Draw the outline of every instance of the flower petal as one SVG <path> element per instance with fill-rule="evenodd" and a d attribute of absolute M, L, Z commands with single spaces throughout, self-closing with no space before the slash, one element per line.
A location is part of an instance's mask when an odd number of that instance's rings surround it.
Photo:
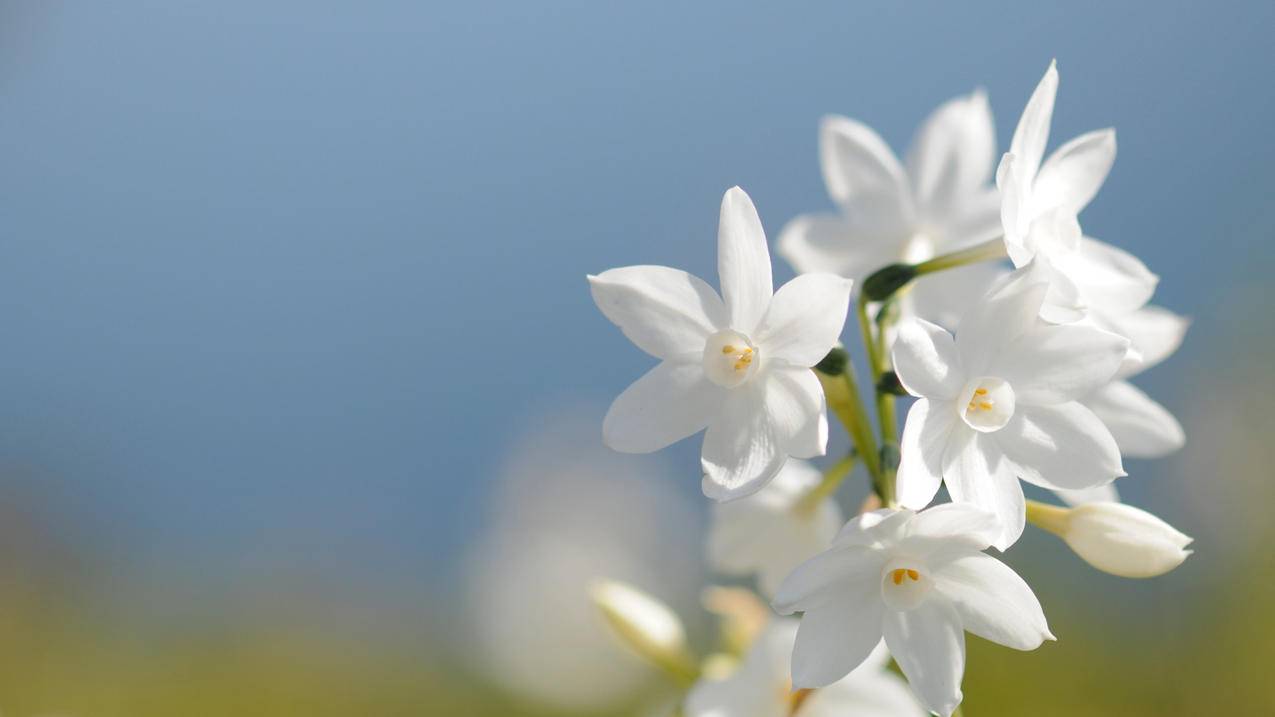
<path fill-rule="evenodd" d="M 980 552 L 970 552 L 935 569 L 935 590 L 950 601 L 960 616 L 964 629 L 987 640 L 1019 650 L 1035 650 L 1044 640 L 1053 639 L 1038 600 L 1031 589 L 1019 575 L 1001 561 Z"/>
<path fill-rule="evenodd" d="M 704 429 L 723 401 L 723 391 L 706 378 L 697 357 L 692 360 L 669 360 L 661 363 L 628 387 L 612 404 L 603 421 L 603 436 L 605 444 L 614 450 L 627 453 L 648 453 L 658 450 Z"/>
<path fill-rule="evenodd" d="M 1003 552 L 1019 538 L 1025 526 L 1025 501 L 1022 489 L 1010 465 L 991 434 L 984 434 L 959 425 L 953 433 L 944 456 L 944 480 L 953 501 L 968 503 L 995 515 L 1001 528 L 1000 534 L 991 544 Z"/>
<path fill-rule="evenodd" d="M 794 366 L 809 368 L 822 360 L 837 343 L 844 326 L 849 306 L 852 281 L 833 274 L 818 273 L 800 275 L 781 287 L 770 302 L 769 307 L 757 328 L 754 338 L 764 360 L 782 360 Z"/>
<path fill-rule="evenodd" d="M 1107 177 L 1116 155 L 1116 135 L 1114 129 L 1108 128 L 1087 133 L 1071 140 L 1053 152 L 1041 167 L 1034 183 L 1032 201 L 1038 211 L 1059 206 L 1064 207 L 1072 213 L 1078 213 L 1092 200 Z"/>
<path fill-rule="evenodd" d="M 981 88 L 969 95 L 952 99 L 942 105 L 929 116 L 918 131 L 907 157 L 907 169 L 918 204 L 927 209 L 946 211 L 990 181 L 997 160 L 993 120 L 986 94 Z"/>
<path fill-rule="evenodd" d="M 927 399 L 920 399 L 913 404 L 908 413 L 901 439 L 901 460 L 897 473 L 896 487 L 900 504 L 910 509 L 919 510 L 929 505 L 937 492 L 942 479 L 944 452 L 958 418 L 955 408 L 947 401 L 934 402 Z"/>
<path fill-rule="evenodd" d="M 839 596 L 834 600 L 807 611 L 802 617 L 793 650 L 792 669 L 793 687 L 798 689 L 824 687 L 844 677 L 865 661 L 882 638 L 882 616 L 884 606 L 876 593 L 879 589 L 879 572 L 856 590 Z"/>
<path fill-rule="evenodd" d="M 1000 523 L 995 515 L 970 503 L 950 502 L 919 512 L 907 525 L 904 538 L 900 542 L 900 546 L 956 548 L 977 551 L 987 548 L 1001 533 Z"/>
<path fill-rule="evenodd" d="M 900 612 L 888 611 L 883 622 L 884 638 L 889 649 L 917 696 L 927 708 L 943 717 L 949 717 L 962 700 L 961 684 L 965 663 L 965 641 L 960 619 L 954 607 L 945 600 L 930 598 L 912 610 Z"/>
<path fill-rule="evenodd" d="M 727 391 L 721 409 L 712 418 L 705 436 L 701 460 L 704 473 L 702 485 L 705 495 L 716 500 L 729 500 L 751 494 L 769 482 L 784 464 L 798 438 L 804 434 L 809 423 L 819 421 L 823 411 L 823 392 L 818 380 L 809 369 L 768 367 L 744 386 Z M 826 429 L 822 437 L 826 441 Z"/>
<path fill-rule="evenodd" d="M 799 564 L 778 587 L 772 605 L 779 614 L 788 614 L 798 611 L 811 611 L 833 601 L 845 601 L 847 590 L 854 594 L 861 589 L 866 596 L 869 592 L 874 594 L 873 600 L 862 599 L 858 602 L 881 602 L 876 594 L 885 558 L 882 551 L 860 545 L 844 547 L 833 547 Z"/>
<path fill-rule="evenodd" d="M 1053 109 L 1059 80 L 1055 62 L 1051 61 L 1051 64 L 1033 92 L 1020 118 L 1013 135 L 1009 152 L 1015 155 L 1021 164 L 1018 168 L 1030 177 L 1035 177 L 1040 167 L 1049 135 Z"/>
<path fill-rule="evenodd" d="M 1129 346 L 1128 340 L 1118 335 L 1088 326 L 1070 325 L 1040 325 L 1024 333 L 992 360 L 987 373 L 1008 381 L 1013 389 L 1016 401 L 1023 403 L 1059 403 L 1081 398 L 1110 381 L 1121 365 Z"/>
<path fill-rule="evenodd" d="M 1060 404 L 1019 406 L 1010 422 L 993 436 L 1019 477 L 1031 483 L 1052 489 L 1082 489 L 1104 484 L 1124 475 L 1119 449 L 1109 430 L 1093 412 L 1078 402 L 1073 401 Z"/>
<path fill-rule="evenodd" d="M 1053 492 L 1068 505 L 1073 507 L 1087 503 L 1102 502 L 1108 502 L 1119 503 L 1120 499 L 1114 482 L 1108 484 L 1087 489 L 1071 490 L 1054 490 Z"/>
<path fill-rule="evenodd" d="M 632 266 L 609 270 L 588 278 L 595 303 L 607 318 L 622 329 L 625 335 L 642 350 L 659 358 L 666 358 L 694 351 L 702 351 L 708 335 L 726 326 L 726 311 L 716 292 L 704 281 L 681 270 L 657 266 Z"/>
<path fill-rule="evenodd" d="M 1165 456 L 1181 448 L 1186 443 L 1183 427 L 1169 411 L 1135 386 L 1125 381 L 1114 381 L 1081 400 L 1109 429 L 1123 455 L 1138 458 L 1156 458 Z"/>
<path fill-rule="evenodd" d="M 1190 323 L 1189 319 L 1161 307 L 1149 305 L 1133 312 L 1114 314 L 1091 312 L 1096 322 L 1099 326 L 1130 339 L 1133 349 L 1141 359 L 1132 363 L 1126 363 L 1116 375 L 1120 378 L 1126 378 L 1158 364 L 1174 353 L 1180 346 Z"/>
<path fill-rule="evenodd" d="M 984 375 L 986 368 L 1001 349 L 1038 324 L 1038 316 L 1050 285 L 1043 280 L 1040 268 L 1033 263 L 1012 273 L 1004 283 L 995 287 L 963 317 L 957 331 L 955 341 L 965 376 L 973 377 Z"/>
<path fill-rule="evenodd" d="M 750 197 L 740 187 L 733 187 L 725 193 L 721 206 L 718 241 L 718 267 L 723 299 L 729 316 L 730 328 L 746 333 L 751 333 L 764 313 L 773 293 L 771 262 L 762 224 Z"/>
<path fill-rule="evenodd" d="M 1085 237 L 1081 239 L 1076 251 L 1055 257 L 1053 261 L 1054 266 L 1075 284 L 1083 301 L 1088 307 L 1114 313 L 1131 312 L 1144 306 L 1153 294 L 1159 280 L 1141 261 L 1129 253 L 1097 240 Z"/>
<path fill-rule="evenodd" d="M 895 233 L 864 232 L 840 215 L 826 214 L 806 214 L 794 218 L 782 229 L 775 248 L 799 273 L 826 272 L 848 277 L 857 277 L 891 262 L 896 261 L 904 238 Z"/>
<path fill-rule="evenodd" d="M 860 122 L 840 116 L 824 117 L 820 127 L 820 158 L 826 186 L 832 199 L 844 208 L 852 207 L 870 211 L 877 216 L 864 222 L 868 225 L 881 227 L 902 222 L 911 214 L 910 199 L 911 193 L 903 170 L 893 152 L 875 131 Z"/>
<path fill-rule="evenodd" d="M 914 318 L 900 323 L 893 345 L 892 358 L 897 376 L 908 392 L 916 396 L 938 399 L 954 399 L 961 390 L 966 379 L 955 340 L 946 330 L 924 319 Z"/>

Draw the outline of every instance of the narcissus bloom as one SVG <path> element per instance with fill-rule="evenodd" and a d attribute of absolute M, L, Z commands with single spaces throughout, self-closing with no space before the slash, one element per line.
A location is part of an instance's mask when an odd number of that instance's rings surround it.
<path fill-rule="evenodd" d="M 795 566 L 827 547 L 845 521 L 835 500 L 826 497 L 814 505 L 806 505 L 803 500 L 822 480 L 821 472 L 805 461 L 790 459 L 770 484 L 751 496 L 713 506 L 707 544 L 709 565 L 716 571 L 730 575 L 757 575 L 759 588 L 766 596 L 772 596 L 780 583 Z"/>
<path fill-rule="evenodd" d="M 1114 161 L 1116 150 L 1115 132 L 1111 129 L 1093 131 L 1067 142 L 1041 163 L 1048 140 L 1058 81 L 1056 66 L 1051 64 L 1029 101 L 1014 132 L 1010 150 L 1002 159 L 996 178 L 1002 201 L 1002 221 L 1007 252 L 1017 268 L 1034 261 L 1050 276 L 1051 287 L 1043 316 L 1052 321 L 1074 321 L 1093 309 L 1122 313 L 1138 309 L 1150 299 L 1158 280 L 1136 257 L 1100 241 L 1083 236 L 1076 217 L 1100 189 Z"/>
<path fill-rule="evenodd" d="M 1000 232 L 999 197 L 991 182 L 996 160 L 995 133 L 986 94 L 980 91 L 944 103 L 923 122 L 903 163 L 899 160 L 880 136 L 865 124 L 837 115 L 822 120 L 819 136 L 820 160 L 827 190 L 840 212 L 802 215 L 791 221 L 780 234 L 777 250 L 800 272 L 831 272 L 858 279 L 885 265 L 900 261 L 917 262 L 996 237 Z M 995 269 L 985 264 L 964 269 L 961 276 L 937 275 L 919 283 L 901 299 L 904 309 L 948 326 L 959 316 L 954 309 L 977 297 L 979 280 L 991 276 Z"/>
<path fill-rule="evenodd" d="M 686 699 L 684 713 L 689 717 L 842 717 L 907 717 L 924 715 L 924 711 L 903 681 L 887 669 L 889 656 L 883 646 L 878 645 L 859 667 L 841 679 L 818 691 L 793 691 L 790 677 L 793 646 L 798 628 L 797 620 L 776 618 L 760 633 L 735 671 L 723 679 L 703 678 L 693 686 Z"/>
<path fill-rule="evenodd" d="M 943 481 L 954 501 L 969 502 L 994 514 L 1003 528 L 991 543 L 1004 551 L 1023 533 L 1025 502 L 1019 478 L 1050 489 L 1083 489 L 1105 484 L 1124 473 L 1117 443 L 1098 417 L 1078 401 L 1108 382 L 1121 365 L 1128 346 L 1127 339 L 1089 326 L 1048 324 L 1038 316 L 1047 288 L 1030 269 L 1018 271 L 1002 285 L 992 289 L 962 320 L 955 339 L 940 327 L 916 318 L 901 324 L 893 349 L 894 369 L 907 392 L 919 397 L 908 413 L 901 441 L 902 458 L 897 477 L 898 499 L 904 507 L 919 509 L 929 504 Z"/>
<path fill-rule="evenodd" d="M 838 341 L 848 309 L 851 281 L 832 274 L 805 274 L 773 292 L 770 257 L 761 223 L 751 199 L 738 186 L 726 192 L 721 207 L 718 254 L 721 297 L 702 280 L 683 271 L 659 266 L 635 266 L 610 270 L 589 278 L 595 304 L 640 348 L 663 361 L 616 398 L 603 422 L 604 442 L 617 451 L 640 453 L 654 451 L 707 428 L 702 449 L 703 487 L 706 496 L 720 500 L 741 497 L 762 488 L 781 468 L 789 455 L 806 458 L 826 452 L 827 426 L 822 388 L 810 368 L 820 361 Z"/>
<path fill-rule="evenodd" d="M 819 687 L 832 683 L 863 663 L 882 637 L 917 696 L 928 709 L 946 717 L 960 704 L 965 657 L 964 631 L 1019 650 L 1033 650 L 1047 639 L 1054 639 L 1036 597 L 1024 581 L 1002 562 L 982 553 L 1001 531 L 994 516 L 967 504 L 949 503 L 918 513 L 907 510 L 877 510 L 850 520 L 827 551 L 799 566 L 782 585 L 773 604 L 782 614 L 804 611 L 793 652 L 793 684 L 798 687 Z"/>

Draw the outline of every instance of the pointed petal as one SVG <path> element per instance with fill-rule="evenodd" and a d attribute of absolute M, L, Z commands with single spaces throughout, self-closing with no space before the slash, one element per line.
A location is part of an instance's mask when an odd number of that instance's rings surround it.
<path fill-rule="evenodd" d="M 795 441 L 807 428 L 807 424 L 818 420 L 823 411 L 823 393 L 818 380 L 809 369 L 768 368 L 744 386 L 727 391 L 722 410 L 715 414 L 705 435 L 702 456 L 703 480 L 702 485 L 705 495 L 716 500 L 728 500 L 752 494 L 768 483 L 784 464 Z"/>
<path fill-rule="evenodd" d="M 726 326 L 726 312 L 721 300 L 709 285 L 702 280 L 683 271 L 660 266 L 633 266 L 609 270 L 599 275 L 588 277 L 593 298 L 604 315 L 621 329 L 628 338 L 643 351 L 659 358 L 667 358 L 689 352 L 702 351 L 708 335 Z"/>
<path fill-rule="evenodd" d="M 968 503 L 995 515 L 1001 528 L 1000 535 L 991 544 L 1003 552 L 1019 538 L 1025 526 L 1025 501 L 1022 489 L 1009 463 L 991 434 L 982 434 L 966 427 L 959 426 L 953 432 L 954 441 L 950 439 L 944 459 L 944 480 L 953 501 Z"/>
<path fill-rule="evenodd" d="M 879 547 L 898 540 L 901 536 L 904 529 L 914 515 L 912 510 L 887 509 L 883 508 L 858 515 L 848 521 L 837 534 L 833 542 L 834 547 L 860 546 Z"/>
<path fill-rule="evenodd" d="M 771 262 L 761 221 L 750 197 L 740 187 L 733 187 L 725 193 L 721 207 L 718 242 L 718 266 L 722 292 L 731 328 L 746 333 L 751 333 L 764 313 L 773 293 Z"/>
<path fill-rule="evenodd" d="M 837 343 L 844 326 L 849 306 L 852 281 L 833 274 L 819 273 L 800 275 L 780 288 L 773 298 L 754 335 L 764 360 L 782 360 L 793 366 L 811 367 L 820 362 Z"/>
<path fill-rule="evenodd" d="M 956 342 L 946 330 L 924 319 L 915 318 L 901 322 L 893 344 L 892 357 L 897 376 L 911 395 L 937 399 L 954 399 L 966 380 Z"/>
<path fill-rule="evenodd" d="M 1031 483 L 1052 489 L 1082 489 L 1104 484 L 1124 474 L 1119 449 L 1109 430 L 1093 412 L 1078 402 L 1072 401 L 1063 404 L 1019 406 L 1010 422 L 993 436 L 1019 477 Z"/>
<path fill-rule="evenodd" d="M 1053 639 L 1038 599 L 1023 579 L 1001 561 L 980 552 L 970 552 L 935 569 L 935 590 L 950 601 L 960 616 L 964 629 L 987 640 L 1019 650 L 1037 649 L 1044 640 Z"/>
<path fill-rule="evenodd" d="M 1038 267 L 1033 264 L 1016 271 L 1001 285 L 994 288 L 962 318 L 955 341 L 965 376 L 974 377 L 986 374 L 985 369 L 1001 349 L 1038 324 L 1040 310 L 1050 286 L 1044 282 Z"/>
<path fill-rule="evenodd" d="M 792 664 L 792 682 L 795 689 L 824 687 L 844 677 L 867 659 L 881 639 L 883 605 L 878 596 L 871 594 L 879 590 L 879 573 L 869 584 L 872 589 L 841 595 L 835 600 L 808 611 L 803 615 L 794 646 Z"/>
<path fill-rule="evenodd" d="M 782 229 L 775 250 L 789 262 L 798 273 L 826 272 L 854 278 L 897 260 L 905 237 L 896 232 L 877 232 L 865 231 L 842 216 L 830 214 L 806 214 L 794 218 Z"/>
<path fill-rule="evenodd" d="M 831 602 L 845 602 L 848 596 L 873 594 L 873 599 L 862 598 L 861 603 L 879 601 L 879 583 L 884 561 L 883 553 L 879 550 L 857 545 L 846 547 L 831 548 L 799 564 L 779 586 L 772 604 L 775 610 L 781 614 L 803 611 L 808 612 Z"/>
<path fill-rule="evenodd" d="M 820 128 L 820 158 L 826 186 L 832 199 L 844 208 L 853 208 L 874 216 L 858 218 L 867 226 L 882 227 L 904 223 L 911 214 L 911 194 L 906 177 L 895 155 L 875 131 L 863 124 L 845 117 L 830 116 L 823 119 Z"/>
<path fill-rule="evenodd" d="M 723 401 L 723 390 L 705 377 L 697 356 L 689 360 L 670 360 L 663 362 L 632 384 L 613 402 L 603 421 L 603 438 L 608 447 L 624 453 L 648 453 L 658 450 L 704 429 Z"/>
<path fill-rule="evenodd" d="M 1083 402 L 1109 429 L 1124 456 L 1140 458 L 1156 458 L 1165 456 L 1181 448 L 1185 442 L 1185 435 L 1182 426 L 1170 412 L 1135 386 L 1125 381 L 1114 381 L 1086 397 Z"/>
<path fill-rule="evenodd" d="M 1082 238 L 1076 251 L 1053 258 L 1053 265 L 1075 284 L 1084 302 L 1088 307 L 1114 313 L 1131 312 L 1144 306 L 1153 294 L 1159 280 L 1142 262 L 1131 254 L 1108 244 L 1089 238 Z"/>
<path fill-rule="evenodd" d="M 962 267 L 958 270 L 935 273 L 914 284 L 910 291 L 902 298 L 906 305 L 910 305 L 910 314 L 933 322 L 950 331 L 954 331 L 962 318 L 988 291 L 1010 272 L 1000 263 L 982 263 Z"/>
<path fill-rule="evenodd" d="M 929 116 L 918 131 L 907 157 L 907 168 L 918 204 L 929 209 L 945 210 L 989 182 L 997 160 L 993 120 L 986 93 L 980 89 L 969 95 L 953 99 L 943 104 Z"/>
<path fill-rule="evenodd" d="M 1134 312 L 1115 314 L 1095 314 L 1095 321 L 1099 326 L 1130 339 L 1133 349 L 1140 357 L 1139 361 L 1123 366 L 1116 376 L 1127 378 L 1162 362 L 1179 348 L 1190 325 L 1190 319 L 1158 306 L 1148 305 Z"/>
<path fill-rule="evenodd" d="M 1024 333 L 992 360 L 987 372 L 1009 382 L 1019 403 L 1059 403 L 1081 398 L 1110 381 L 1122 363 L 1130 343 L 1121 336 L 1088 326 L 1072 325 L 1040 325 Z"/>
<path fill-rule="evenodd" d="M 1094 197 L 1107 177 L 1116 155 L 1116 135 L 1114 129 L 1108 128 L 1087 133 L 1071 140 L 1055 151 L 1041 167 L 1033 188 L 1032 202 L 1039 212 L 1059 205 L 1072 213 L 1079 213 Z"/>
<path fill-rule="evenodd" d="M 961 685 L 965 663 L 965 641 L 960 619 L 954 607 L 945 600 L 930 598 L 913 610 L 901 612 L 888 611 L 883 622 L 883 631 L 887 646 L 918 697 L 927 708 L 943 717 L 949 717 L 962 700 Z"/>
<path fill-rule="evenodd" d="M 1021 169 L 1027 176 L 1035 177 L 1040 166 L 1048 139 L 1057 89 L 1059 80 L 1055 62 L 1052 62 L 1035 89 L 1020 118 L 1012 139 L 1009 151 L 1021 160 Z"/>
<path fill-rule="evenodd" d="M 995 515 L 970 503 L 952 502 L 939 505 L 920 512 L 907 524 L 904 538 L 899 542 L 904 551 L 919 547 L 921 554 L 929 554 L 932 548 L 955 549 L 978 551 L 985 549 L 1001 534 L 1000 523 Z"/>
<path fill-rule="evenodd" d="M 934 402 L 927 399 L 920 399 L 913 404 L 908 413 L 901 439 L 901 460 L 897 473 L 896 487 L 900 504 L 910 509 L 919 510 L 927 506 L 933 499 L 942 480 L 943 456 L 951 433 L 958 419 L 955 408 L 947 401 Z"/>

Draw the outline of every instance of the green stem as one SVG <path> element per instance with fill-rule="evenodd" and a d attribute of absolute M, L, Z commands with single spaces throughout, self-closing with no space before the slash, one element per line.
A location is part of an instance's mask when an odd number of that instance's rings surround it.
<path fill-rule="evenodd" d="M 895 507 L 895 477 L 898 451 L 897 422 L 894 396 L 879 389 L 881 377 L 888 368 L 888 362 L 885 355 L 885 326 L 879 326 L 875 336 L 868 313 L 868 300 L 862 293 L 856 305 L 862 340 L 867 350 L 868 361 L 875 397 L 875 403 L 881 435 L 881 454 L 879 458 L 880 471 L 874 475 L 878 484 L 878 494 L 886 507 Z"/>
<path fill-rule="evenodd" d="M 970 264 L 1005 258 L 1007 255 L 1003 237 L 999 237 L 968 248 L 937 256 L 914 265 L 917 276 L 923 275 Z"/>
<path fill-rule="evenodd" d="M 832 495 L 843 481 L 853 470 L 857 457 L 857 451 L 852 450 L 849 454 L 825 470 L 822 481 L 801 499 L 796 508 L 797 512 L 808 515 L 814 512 L 824 499 Z"/>
<path fill-rule="evenodd" d="M 845 427 L 859 456 L 872 477 L 875 488 L 879 485 L 881 475 L 878 449 L 859 393 L 853 365 L 847 360 L 842 371 L 834 374 L 816 370 L 815 373 L 823 386 L 826 398 L 829 406 Z"/>

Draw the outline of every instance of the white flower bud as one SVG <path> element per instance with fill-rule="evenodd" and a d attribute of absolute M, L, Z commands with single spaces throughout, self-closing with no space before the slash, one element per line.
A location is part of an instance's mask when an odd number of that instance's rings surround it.
<path fill-rule="evenodd" d="M 1095 568 L 1114 575 L 1132 578 L 1147 578 L 1164 574 L 1180 565 L 1192 551 L 1184 549 L 1193 540 L 1151 513 L 1127 505 L 1111 502 L 1087 503 L 1068 510 L 1029 501 L 1027 518 L 1034 524 L 1061 537 L 1079 556 Z"/>
<path fill-rule="evenodd" d="M 590 587 L 590 596 L 621 641 L 640 656 L 675 676 L 693 679 L 697 669 L 688 649 L 683 625 L 675 613 L 664 604 L 647 594 L 627 584 L 611 580 L 597 580 Z"/>

